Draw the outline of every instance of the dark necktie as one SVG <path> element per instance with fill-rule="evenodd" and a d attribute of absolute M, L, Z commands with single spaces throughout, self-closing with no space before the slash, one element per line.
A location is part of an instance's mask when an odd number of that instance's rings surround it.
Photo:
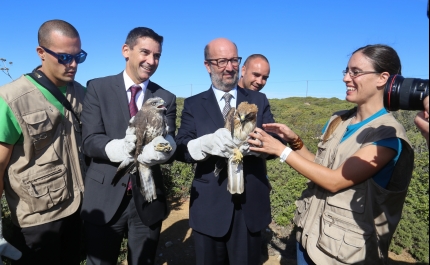
<path fill-rule="evenodd" d="M 130 118 L 131 117 L 135 116 L 138 111 L 138 108 L 136 102 L 136 95 L 141 89 L 142 88 L 138 85 L 134 85 L 130 87 L 131 93 L 131 97 L 129 105 Z M 131 179 L 130 179 L 127 186 L 127 191 L 130 191 L 132 188 L 132 184 Z"/>
<path fill-rule="evenodd" d="M 134 85 L 130 87 L 131 93 L 131 97 L 129 105 L 130 118 L 131 117 L 135 116 L 138 111 L 138 108 L 136 102 L 136 95 L 142 88 L 138 85 Z"/>
<path fill-rule="evenodd" d="M 223 109 L 223 115 L 224 119 L 225 119 L 228 113 L 231 108 L 230 101 L 232 97 L 233 96 L 229 93 L 225 93 L 223 96 L 223 97 L 225 101 L 225 105 Z"/>

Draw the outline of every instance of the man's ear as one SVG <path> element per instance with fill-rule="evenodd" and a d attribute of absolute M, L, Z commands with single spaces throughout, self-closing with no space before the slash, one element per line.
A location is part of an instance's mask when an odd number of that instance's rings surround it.
<path fill-rule="evenodd" d="M 382 73 L 381 73 L 378 80 L 377 85 L 379 87 L 385 86 L 387 82 L 389 77 L 390 77 L 390 74 L 388 72 L 384 72 Z"/>
<path fill-rule="evenodd" d="M 243 77 L 246 72 L 246 67 L 244 64 L 241 69 L 241 77 Z"/>
<path fill-rule="evenodd" d="M 125 43 L 122 47 L 122 54 L 125 59 L 127 59 L 131 56 L 129 54 L 130 52 L 130 47 L 126 44 Z"/>
<path fill-rule="evenodd" d="M 37 54 L 41 59 L 43 62 L 45 59 L 45 51 L 42 47 L 38 46 L 36 49 Z"/>
<path fill-rule="evenodd" d="M 211 74 L 211 71 L 209 63 L 210 64 L 209 62 L 205 60 L 204 63 L 205 66 L 209 74 Z"/>

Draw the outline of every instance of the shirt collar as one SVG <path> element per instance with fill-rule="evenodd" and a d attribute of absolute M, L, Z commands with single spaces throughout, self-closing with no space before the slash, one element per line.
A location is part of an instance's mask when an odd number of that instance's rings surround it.
<path fill-rule="evenodd" d="M 218 89 L 212 85 L 212 88 L 214 92 L 215 96 L 217 100 L 217 102 L 219 102 L 223 100 L 223 97 L 226 92 L 223 91 Z M 237 99 L 237 87 L 234 87 L 233 89 L 228 92 L 229 93 L 233 96 L 234 99 Z"/>
<path fill-rule="evenodd" d="M 131 86 L 135 84 L 126 72 L 124 69 L 123 73 L 123 77 L 125 85 L 126 91 L 128 91 L 129 90 Z M 143 92 L 147 88 L 149 81 L 149 79 L 148 79 L 142 83 L 136 85 L 142 86 L 141 87 Z"/>

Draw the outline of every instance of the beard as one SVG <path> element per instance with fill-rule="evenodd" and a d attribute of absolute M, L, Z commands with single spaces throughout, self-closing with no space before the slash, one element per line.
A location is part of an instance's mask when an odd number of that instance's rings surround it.
<path fill-rule="evenodd" d="M 220 73 L 216 73 L 214 70 L 216 69 L 212 69 L 212 74 L 210 74 L 211 80 L 213 85 L 218 89 L 222 91 L 227 92 L 231 90 L 237 86 L 238 80 L 238 71 L 236 71 L 232 79 L 229 79 L 224 81 L 222 78 L 222 72 Z"/>

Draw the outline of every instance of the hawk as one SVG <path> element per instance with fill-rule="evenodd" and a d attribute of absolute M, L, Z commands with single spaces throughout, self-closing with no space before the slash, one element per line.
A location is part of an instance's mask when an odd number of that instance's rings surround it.
<path fill-rule="evenodd" d="M 243 156 L 239 148 L 244 144 L 247 144 L 247 141 L 249 133 L 253 132 L 256 126 L 258 109 L 257 105 L 246 102 L 241 102 L 237 108 L 231 108 L 226 116 L 225 123 L 225 128 L 228 129 L 231 133 L 233 141 L 239 146 L 233 150 L 233 155 L 228 160 L 228 180 L 227 189 L 232 194 L 241 194 L 244 190 L 243 167 Z M 216 164 L 215 174 L 218 175 L 224 166 L 225 164 L 225 158 Z"/>
<path fill-rule="evenodd" d="M 142 151 L 145 145 L 150 143 L 158 136 L 166 137 L 168 130 L 167 119 L 165 113 L 166 109 L 164 100 L 158 96 L 153 98 L 150 98 L 143 104 L 141 109 L 137 113 L 129 125 L 130 127 L 134 127 L 137 140 L 136 141 L 136 147 L 134 157 L 128 158 L 121 163 L 112 181 L 112 184 L 116 185 L 121 177 L 128 173 L 133 173 L 137 170 L 139 174 L 141 186 L 140 191 L 149 203 L 157 198 L 156 193 L 156 189 L 151 169 L 149 166 L 138 162 L 137 158 Z M 173 148 L 168 144 L 161 143 L 154 147 L 156 151 L 165 152 L 170 152 Z"/>

